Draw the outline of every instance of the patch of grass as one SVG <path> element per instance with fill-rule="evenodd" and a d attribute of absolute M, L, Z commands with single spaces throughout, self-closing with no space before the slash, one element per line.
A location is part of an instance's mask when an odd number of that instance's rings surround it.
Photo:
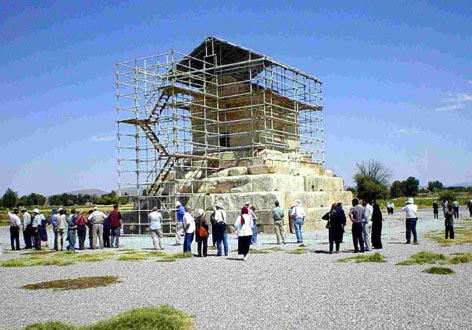
<path fill-rule="evenodd" d="M 42 282 L 34 284 L 29 284 L 21 287 L 24 289 L 33 290 L 49 289 L 58 290 L 71 290 L 91 288 L 100 287 L 105 287 L 115 283 L 119 283 L 118 277 L 112 276 L 99 276 L 97 277 L 84 277 L 73 279 L 63 279 L 59 280 Z"/>
<path fill-rule="evenodd" d="M 299 245 L 300 248 L 304 248 L 309 247 L 303 243 Z"/>
<path fill-rule="evenodd" d="M 47 250 L 41 253 L 43 251 L 38 251 L 34 253 L 30 253 L 26 254 L 21 257 L 3 261 L 0 264 L 3 267 L 20 267 L 43 266 L 49 266 L 53 265 L 58 266 L 63 266 L 72 265 L 81 262 L 93 262 L 102 261 L 106 259 L 112 258 L 115 254 L 111 252 L 87 253 L 59 252 Z"/>
<path fill-rule="evenodd" d="M 156 307 L 133 309 L 119 314 L 112 318 L 89 325 L 81 326 L 76 326 L 70 325 L 60 322 L 55 322 L 35 323 L 23 329 L 25 330 L 124 330 L 128 329 L 139 330 L 162 330 L 166 329 L 173 330 L 190 330 L 196 328 L 193 318 L 171 306 L 165 305 Z"/>
<path fill-rule="evenodd" d="M 298 248 L 294 249 L 285 251 L 285 253 L 294 254 L 303 254 L 307 252 L 307 249 L 305 248 Z"/>
<path fill-rule="evenodd" d="M 191 253 L 185 253 L 181 252 L 179 253 L 167 254 L 162 258 L 165 260 L 179 259 L 192 258 L 193 256 L 193 254 Z"/>
<path fill-rule="evenodd" d="M 267 250 L 274 251 L 282 251 L 283 249 L 279 247 L 270 247 L 272 248 L 268 248 Z"/>
<path fill-rule="evenodd" d="M 440 254 L 429 251 L 422 251 L 410 257 L 408 260 L 401 262 L 396 263 L 396 265 L 412 265 L 416 264 L 418 265 L 439 263 L 440 261 L 444 262 L 446 261 L 446 257 L 444 254 Z"/>
<path fill-rule="evenodd" d="M 338 259 L 337 262 L 343 263 L 344 262 L 355 261 L 356 263 L 367 262 L 381 263 L 386 262 L 385 258 L 386 257 L 381 254 L 377 252 L 373 254 L 356 255 L 358 256 Z"/>
<path fill-rule="evenodd" d="M 148 255 L 147 253 L 137 252 L 134 253 L 124 254 L 120 256 L 117 260 L 120 261 L 142 261 L 147 259 Z"/>
<path fill-rule="evenodd" d="M 261 249 L 256 249 L 250 248 L 249 252 L 252 254 L 266 254 L 270 253 L 269 251 Z"/>
<path fill-rule="evenodd" d="M 438 274 L 442 275 L 453 274 L 455 273 L 452 269 L 444 267 L 432 267 L 421 271 L 431 274 Z"/>
<path fill-rule="evenodd" d="M 134 252 L 138 251 L 136 249 L 128 248 L 120 248 L 122 249 L 118 249 L 118 251 L 123 252 Z"/>
<path fill-rule="evenodd" d="M 444 230 L 440 231 L 432 231 L 425 234 L 426 238 L 432 241 L 439 243 L 443 246 L 447 246 L 467 244 L 472 244 L 472 225 L 466 222 L 464 227 L 456 226 L 454 227 L 455 237 L 454 239 L 444 239 Z"/>
<path fill-rule="evenodd" d="M 76 262 L 72 260 L 57 258 L 13 258 L 13 259 L 2 261 L 0 264 L 3 267 L 21 267 L 42 266 L 65 266 L 75 264 Z"/>
<path fill-rule="evenodd" d="M 468 263 L 472 262 L 472 253 L 453 253 L 448 259 L 448 264 L 461 264 Z"/>
<path fill-rule="evenodd" d="M 53 250 L 33 250 L 26 252 L 22 253 L 22 255 L 45 255 L 58 253 L 57 251 Z"/>
<path fill-rule="evenodd" d="M 152 252 L 148 252 L 147 255 L 149 257 L 164 257 L 168 254 L 166 252 L 162 251 L 150 251 Z"/>

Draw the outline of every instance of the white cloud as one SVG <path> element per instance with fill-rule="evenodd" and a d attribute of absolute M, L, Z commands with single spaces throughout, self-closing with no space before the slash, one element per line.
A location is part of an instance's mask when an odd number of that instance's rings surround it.
<path fill-rule="evenodd" d="M 444 111 L 457 110 L 461 109 L 465 107 L 465 104 L 461 103 L 455 103 L 457 104 L 453 104 L 437 108 L 436 107 L 436 111 Z"/>
<path fill-rule="evenodd" d="M 100 141 L 98 142 L 107 141 L 112 141 L 116 138 L 114 136 L 110 136 L 102 137 L 93 136 L 91 139 L 91 141 Z"/>
<path fill-rule="evenodd" d="M 415 130 L 399 129 L 395 131 L 395 133 L 400 134 L 416 134 L 419 132 Z"/>
<path fill-rule="evenodd" d="M 460 93 L 456 95 L 456 96 L 449 98 L 444 99 L 445 102 L 450 102 L 454 103 L 461 102 L 467 102 L 472 101 L 472 94 Z"/>

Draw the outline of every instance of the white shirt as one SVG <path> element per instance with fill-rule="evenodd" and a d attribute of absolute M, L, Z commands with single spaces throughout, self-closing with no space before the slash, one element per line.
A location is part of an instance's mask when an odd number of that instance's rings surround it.
<path fill-rule="evenodd" d="M 417 205 L 413 204 L 409 204 L 401 208 L 403 209 L 401 210 L 406 212 L 406 218 L 417 218 Z"/>
<path fill-rule="evenodd" d="M 162 218 L 162 214 L 161 213 L 157 211 L 154 211 L 150 213 L 148 217 L 149 225 L 150 230 L 160 230 L 162 227 L 161 222 Z"/>
<path fill-rule="evenodd" d="M 364 212 L 364 221 L 366 221 L 367 222 L 372 220 L 373 207 L 369 204 L 366 204 Z"/>
<path fill-rule="evenodd" d="M 103 224 L 107 216 L 102 212 L 97 210 L 93 212 L 92 212 L 88 218 L 88 220 L 93 222 L 95 224 Z"/>
<path fill-rule="evenodd" d="M 217 223 L 222 222 L 226 223 L 226 212 L 224 210 L 218 209 L 219 210 L 215 210 L 215 220 Z"/>
<path fill-rule="evenodd" d="M 65 230 L 66 229 L 67 217 L 65 214 L 61 214 L 56 217 L 57 225 L 57 229 Z"/>
<path fill-rule="evenodd" d="M 454 203 L 452 203 L 454 207 L 458 207 L 459 205 L 458 201 L 456 200 L 454 201 L 452 202 Z"/>
<path fill-rule="evenodd" d="M 235 228 L 236 228 L 238 237 L 241 236 L 252 236 L 253 232 L 252 229 L 254 225 L 252 220 L 250 216 L 247 214 L 243 214 L 242 217 L 244 217 L 244 225 L 241 226 L 241 216 L 238 216 L 238 217 L 234 224 Z"/>
<path fill-rule="evenodd" d="M 303 208 L 304 207 L 298 206 L 294 206 L 296 207 L 293 207 L 291 215 L 292 216 L 296 218 L 302 218 L 306 216 L 305 212 Z"/>
<path fill-rule="evenodd" d="M 390 206 L 392 208 L 394 208 L 395 204 L 394 206 L 394 203 L 391 203 Z"/>
<path fill-rule="evenodd" d="M 9 218 L 9 220 L 10 226 L 17 227 L 21 226 L 21 221 L 19 217 L 16 214 L 8 212 Z"/>
<path fill-rule="evenodd" d="M 26 226 L 30 225 L 31 223 L 31 217 L 30 213 L 26 212 L 23 215 L 23 225 L 26 230 Z"/>
<path fill-rule="evenodd" d="M 193 217 L 190 213 L 186 212 L 183 217 L 183 225 L 185 229 L 186 233 L 193 233 L 195 230 L 195 221 Z M 188 224 L 188 229 L 187 227 Z"/>
<path fill-rule="evenodd" d="M 41 221 L 45 218 L 43 214 L 38 214 L 34 216 L 32 222 L 32 226 L 33 228 L 37 228 L 41 226 Z"/>

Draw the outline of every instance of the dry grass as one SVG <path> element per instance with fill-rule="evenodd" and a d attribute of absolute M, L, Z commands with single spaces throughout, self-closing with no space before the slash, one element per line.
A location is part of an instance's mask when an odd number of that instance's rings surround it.
<path fill-rule="evenodd" d="M 429 251 L 422 251 L 410 257 L 408 260 L 397 263 L 396 265 L 412 265 L 435 264 L 445 265 L 456 264 L 460 264 L 472 262 L 472 253 L 454 253 L 449 256 L 442 254 L 436 253 Z"/>
<path fill-rule="evenodd" d="M 373 254 L 356 255 L 358 256 L 338 259 L 337 262 L 343 263 L 344 262 L 354 261 L 357 263 L 368 262 L 381 263 L 386 262 L 385 258 L 386 257 L 381 254 L 377 252 Z"/>
<path fill-rule="evenodd" d="M 272 248 L 268 248 L 267 250 L 274 251 L 282 251 L 283 249 L 279 247 L 270 247 Z"/>
<path fill-rule="evenodd" d="M 123 254 L 116 260 L 121 261 L 142 261 L 147 259 L 148 257 L 147 253 L 137 252 L 132 252 L 130 253 Z"/>
<path fill-rule="evenodd" d="M 258 249 L 250 248 L 249 253 L 254 254 L 266 254 L 271 253 L 267 250 L 261 249 Z"/>
<path fill-rule="evenodd" d="M 421 271 L 431 274 L 435 274 L 444 275 L 453 274 L 455 273 L 452 269 L 443 267 L 432 267 Z"/>
<path fill-rule="evenodd" d="M 63 279 L 59 280 L 42 282 L 34 284 L 29 284 L 21 287 L 24 289 L 33 290 L 49 289 L 56 290 L 71 290 L 92 288 L 99 287 L 104 287 L 108 286 L 112 284 L 119 283 L 118 277 L 112 276 L 100 276 L 96 277 L 84 277 L 73 279 Z"/>
<path fill-rule="evenodd" d="M 463 225 L 457 225 L 454 227 L 455 237 L 454 239 L 445 239 L 445 234 L 444 230 L 438 231 L 432 231 L 425 234 L 426 238 L 432 241 L 439 243 L 443 246 L 447 247 L 449 246 L 467 244 L 472 244 L 472 219 L 462 219 Z"/>
<path fill-rule="evenodd" d="M 27 252 L 20 257 L 0 262 L 1 267 L 21 267 L 44 266 L 67 266 L 82 262 L 94 262 L 101 261 L 112 258 L 116 255 L 112 252 L 86 253 L 60 252 L 47 250 L 43 251 Z"/>
<path fill-rule="evenodd" d="M 307 252 L 309 250 L 305 248 L 298 248 L 294 249 L 285 251 L 285 253 L 292 254 L 303 254 Z"/>

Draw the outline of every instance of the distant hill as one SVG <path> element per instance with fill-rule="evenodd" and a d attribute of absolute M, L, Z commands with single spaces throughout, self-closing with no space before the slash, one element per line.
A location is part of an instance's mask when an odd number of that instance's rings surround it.
<path fill-rule="evenodd" d="M 98 189 L 81 189 L 83 190 L 78 190 L 67 192 L 65 193 L 69 194 L 76 195 L 80 194 L 85 195 L 85 194 L 99 196 L 106 194 L 110 193 L 109 192 Z"/>

